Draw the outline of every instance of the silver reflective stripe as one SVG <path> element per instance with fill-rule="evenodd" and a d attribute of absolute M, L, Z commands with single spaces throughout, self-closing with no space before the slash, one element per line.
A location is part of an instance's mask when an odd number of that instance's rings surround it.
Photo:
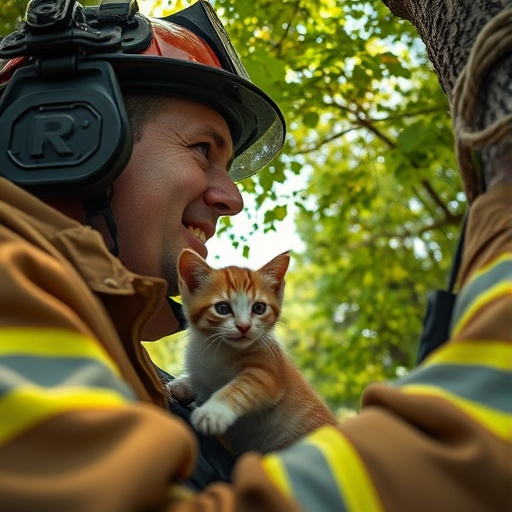
<path fill-rule="evenodd" d="M 512 415 L 512 373 L 488 367 L 472 365 L 441 364 L 423 367 L 394 383 L 397 387 L 413 384 L 431 384 L 463 398 L 479 403 L 487 407 L 507 413 Z"/>
<path fill-rule="evenodd" d="M 284 494 L 294 498 L 305 511 L 318 512 L 345 511 L 384 512 L 381 500 L 375 488 L 370 474 L 354 445 L 335 426 L 325 426 L 315 431 L 294 446 L 281 452 L 270 454 L 263 458 L 262 464 L 269 477 Z"/>
<path fill-rule="evenodd" d="M 41 387 L 54 387 L 59 386 L 104 389 L 108 389 L 116 391 L 121 395 L 130 400 L 134 400 L 135 396 L 132 390 L 105 365 L 101 361 L 80 357 L 55 357 L 57 358 L 24 355 L 14 355 L 0 357 L 0 397 L 6 393 L 21 386 L 33 385 Z"/>
<path fill-rule="evenodd" d="M 321 451 L 316 447 L 306 442 L 302 442 L 289 449 L 277 454 L 286 470 L 287 476 L 294 496 L 304 510 L 310 512 L 325 512 L 329 511 L 344 512 L 348 510 L 343 500 L 330 468 Z"/>
<path fill-rule="evenodd" d="M 474 301 L 486 291 L 498 284 L 508 281 L 512 281 L 512 261 L 510 259 L 500 262 L 489 268 L 489 270 L 479 275 L 462 289 L 457 298 L 451 324 L 450 330 L 452 331 L 464 314 Z"/>

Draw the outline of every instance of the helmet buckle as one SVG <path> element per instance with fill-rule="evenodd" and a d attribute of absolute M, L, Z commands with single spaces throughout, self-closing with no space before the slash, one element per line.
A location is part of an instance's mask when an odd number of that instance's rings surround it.
<path fill-rule="evenodd" d="M 30 0 L 27 9 L 27 20 L 23 28 L 5 37 L 0 43 L 0 58 L 8 59 L 20 56 L 36 56 L 66 53 L 70 54 L 79 52 L 92 53 L 116 51 L 121 47 L 121 28 L 112 26 L 107 30 L 94 30 L 85 23 L 85 17 L 82 7 L 74 0 Z"/>

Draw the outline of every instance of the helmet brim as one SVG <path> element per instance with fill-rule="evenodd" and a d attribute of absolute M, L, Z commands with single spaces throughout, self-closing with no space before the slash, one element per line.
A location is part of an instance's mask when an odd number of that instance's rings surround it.
<path fill-rule="evenodd" d="M 182 97 L 195 100 L 216 110 L 225 118 L 232 136 L 235 158 L 229 174 L 234 181 L 239 181 L 256 173 L 267 165 L 279 152 L 284 142 L 285 134 L 285 122 L 280 110 L 271 98 L 251 82 L 226 71 L 194 62 L 149 55 L 125 54 L 96 54 L 93 59 L 97 58 L 110 63 L 114 70 L 121 89 L 123 93 L 158 94 Z"/>

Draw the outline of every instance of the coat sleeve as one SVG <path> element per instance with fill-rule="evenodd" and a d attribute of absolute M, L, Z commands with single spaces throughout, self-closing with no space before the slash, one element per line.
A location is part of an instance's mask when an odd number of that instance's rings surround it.
<path fill-rule="evenodd" d="M 360 416 L 338 427 L 324 427 L 285 451 L 264 456 L 249 453 L 236 463 L 232 484 L 214 484 L 195 496 L 174 485 L 191 472 L 196 452 L 191 433 L 183 423 L 150 405 L 138 402 L 120 377 L 115 364 L 75 314 L 81 306 L 66 296 L 74 289 L 68 273 L 49 258 L 43 261 L 1 230 L 0 306 L 0 510 L 104 511 L 153 510 L 176 512 L 197 510 L 248 511 L 324 511 L 421 510 L 507 511 L 511 510 L 512 466 L 512 378 L 512 212 L 511 208 L 512 186 L 503 184 L 481 197 L 472 205 L 462 272 L 462 285 L 456 306 L 450 340 L 409 375 L 393 383 L 370 385 L 364 396 Z M 58 282 L 63 293 L 49 293 Z"/>
<path fill-rule="evenodd" d="M 462 285 L 457 300 L 451 328 L 451 339 L 428 358 L 415 371 L 393 383 L 371 385 L 364 393 L 360 415 L 337 428 L 324 427 L 288 450 L 262 457 L 255 454 L 246 455 L 239 463 L 233 480 L 241 503 L 248 503 L 258 495 L 274 496 L 280 490 L 291 511 L 297 502 L 306 511 L 369 511 L 392 510 L 437 511 L 512 511 L 512 185 L 501 185 L 477 199 L 471 209 L 462 269 Z M 261 499 L 262 506 L 245 510 L 285 510 L 283 503 L 273 507 Z"/>
<path fill-rule="evenodd" d="M 195 441 L 189 430 L 181 420 L 151 404 L 141 402 L 122 376 L 117 364 L 84 320 L 88 315 L 103 314 L 100 303 L 86 290 L 78 275 L 47 250 L 27 241 L 0 223 L 0 511 L 85 511 L 104 512 L 152 510 L 169 502 L 169 491 L 192 471 L 195 457 Z"/>

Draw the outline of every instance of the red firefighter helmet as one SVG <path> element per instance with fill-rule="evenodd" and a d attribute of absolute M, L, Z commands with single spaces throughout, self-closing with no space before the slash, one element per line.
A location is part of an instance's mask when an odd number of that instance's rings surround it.
<path fill-rule="evenodd" d="M 225 119 L 232 135 L 235 157 L 230 173 L 233 180 L 240 180 L 257 172 L 269 163 L 280 150 L 284 141 L 285 123 L 279 108 L 266 94 L 251 82 L 219 21 L 208 2 L 201 0 L 188 8 L 162 19 L 147 18 L 137 13 L 136 0 L 104 0 L 99 7 L 76 8 L 75 0 L 32 0 L 32 9 L 28 8 L 25 28 L 6 37 L 0 44 L 0 92 L 0 97 L 14 77 L 16 71 L 33 64 L 42 56 L 76 53 L 84 62 L 107 62 L 112 68 L 122 93 L 145 93 L 179 96 L 196 100 L 217 110 Z M 43 45 L 41 33 L 45 36 Z"/>

